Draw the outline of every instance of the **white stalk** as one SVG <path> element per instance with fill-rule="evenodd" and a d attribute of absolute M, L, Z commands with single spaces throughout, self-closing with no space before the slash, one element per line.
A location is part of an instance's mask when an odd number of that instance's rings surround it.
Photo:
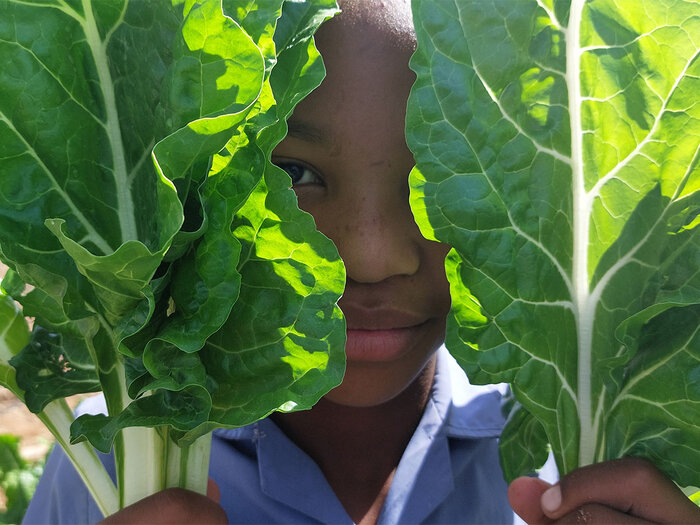
<path fill-rule="evenodd" d="M 123 508 L 163 489 L 164 485 L 164 461 L 163 440 L 156 429 L 147 427 L 130 427 L 121 430 L 116 438 L 114 446 L 115 460 L 117 467 L 117 482 L 119 493 L 119 507 Z M 123 363 L 121 361 L 112 372 L 114 378 L 118 378 L 119 386 L 119 397 L 107 404 L 114 417 L 132 402 L 128 394 Z M 114 406 L 116 400 L 120 406 Z"/>
<path fill-rule="evenodd" d="M 120 499 L 120 504 L 122 508 L 136 502 L 145 497 L 160 491 L 164 488 L 163 449 L 163 440 L 156 429 L 147 427 L 130 427 L 122 430 L 121 435 L 123 450 L 118 461 L 118 472 Z"/>
<path fill-rule="evenodd" d="M 194 441 L 190 446 L 181 448 L 169 438 L 167 444 L 168 452 L 166 487 L 180 487 L 206 495 L 209 467 L 212 434 L 211 432 Z"/>
<path fill-rule="evenodd" d="M 116 487 L 91 445 L 87 442 L 82 442 L 74 445 L 70 445 L 70 426 L 74 418 L 71 410 L 63 398 L 49 403 L 38 416 L 41 421 L 52 433 L 69 458 L 91 494 L 101 512 L 106 516 L 119 510 L 119 501 Z"/>
<path fill-rule="evenodd" d="M 171 486 L 177 486 L 206 493 L 209 448 L 211 436 L 196 441 L 192 446 L 192 451 L 186 452 L 182 459 L 177 459 L 177 468 L 168 466 L 176 459 L 168 459 L 172 455 L 181 454 L 178 447 L 172 443 L 165 428 L 127 427 L 118 433 L 114 443 L 114 454 L 117 467 L 117 479 L 119 508 L 123 508 Z M 116 416 L 124 410 L 132 401 L 128 394 L 123 361 L 119 359 L 108 373 L 103 373 L 100 377 L 110 415 Z M 178 479 L 169 485 L 169 470 L 173 470 L 170 476 Z M 181 462 L 183 466 L 183 475 L 177 474 Z M 187 481 L 180 483 L 180 477 Z M 202 466 L 201 462 L 206 462 L 206 466 Z M 187 474 L 190 469 L 192 474 Z"/>
<path fill-rule="evenodd" d="M 578 340 L 577 402 L 578 406 L 580 439 L 579 450 L 579 467 L 594 462 L 595 448 L 595 437 L 593 430 L 591 391 L 591 359 L 593 324 L 595 315 L 595 304 L 591 299 L 589 287 L 588 254 L 589 237 L 590 203 L 585 184 L 583 162 L 583 128 L 581 110 L 582 97 L 581 90 L 581 41 L 580 27 L 585 0 L 573 0 L 571 5 L 569 23 L 566 33 L 566 56 L 567 60 L 566 77 L 568 87 L 571 130 L 573 205 L 574 222 L 573 241 L 573 284 Z"/>

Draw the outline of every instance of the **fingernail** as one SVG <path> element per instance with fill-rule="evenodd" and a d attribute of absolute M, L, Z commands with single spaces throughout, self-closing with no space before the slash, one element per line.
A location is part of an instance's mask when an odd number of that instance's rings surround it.
<path fill-rule="evenodd" d="M 541 499 L 541 506 L 543 511 L 550 513 L 554 512 L 558 509 L 561 504 L 562 497 L 561 496 L 561 490 L 559 485 L 554 485 L 548 489 L 542 494 Z"/>

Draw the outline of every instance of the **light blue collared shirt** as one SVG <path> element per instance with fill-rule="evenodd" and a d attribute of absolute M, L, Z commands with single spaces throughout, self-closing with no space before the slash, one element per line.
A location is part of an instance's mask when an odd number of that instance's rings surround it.
<path fill-rule="evenodd" d="M 507 488 L 498 463 L 498 437 L 504 423 L 500 408 L 501 392 L 494 386 L 473 386 L 447 351 L 443 347 L 439 352 L 435 381 L 424 414 L 399 463 L 379 518 L 379 524 L 442 523 L 513 523 L 513 514 L 507 502 Z M 221 490 L 221 502 L 231 524 L 316 523 L 351 524 L 350 518 L 314 461 L 299 448 L 268 418 L 245 427 L 215 430 L 213 439 L 210 474 Z M 94 523 L 103 517 L 64 453 L 58 447 L 51 455 L 23 523 Z"/>

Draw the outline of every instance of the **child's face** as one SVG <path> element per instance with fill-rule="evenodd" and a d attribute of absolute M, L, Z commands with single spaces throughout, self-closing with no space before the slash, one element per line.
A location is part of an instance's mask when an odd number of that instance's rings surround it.
<path fill-rule="evenodd" d="M 444 271 L 445 246 L 425 240 L 420 234 L 409 208 L 407 176 L 415 162 L 403 139 L 406 101 L 415 75 L 409 70 L 410 45 L 397 44 L 397 38 L 383 24 L 347 23 L 341 19 L 324 25 L 316 38 L 327 68 L 327 76 L 322 85 L 298 106 L 289 124 L 289 135 L 273 152 L 273 160 L 292 176 L 301 208 L 312 214 L 319 230 L 335 242 L 347 269 L 347 289 L 340 302 L 348 324 L 347 369 L 343 384 L 326 396 L 332 401 L 350 406 L 373 406 L 389 400 L 401 392 L 416 378 L 443 340 L 446 316 L 450 304 L 449 291 Z"/>

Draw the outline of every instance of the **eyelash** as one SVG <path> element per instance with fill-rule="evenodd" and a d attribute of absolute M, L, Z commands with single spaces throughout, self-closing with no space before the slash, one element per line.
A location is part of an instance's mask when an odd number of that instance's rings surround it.
<path fill-rule="evenodd" d="M 275 161 L 274 164 L 288 174 L 292 181 L 292 186 L 300 186 L 312 184 L 323 184 L 322 180 L 315 170 L 300 162 L 296 161 Z M 310 176 L 312 180 L 303 181 L 304 178 Z"/>

